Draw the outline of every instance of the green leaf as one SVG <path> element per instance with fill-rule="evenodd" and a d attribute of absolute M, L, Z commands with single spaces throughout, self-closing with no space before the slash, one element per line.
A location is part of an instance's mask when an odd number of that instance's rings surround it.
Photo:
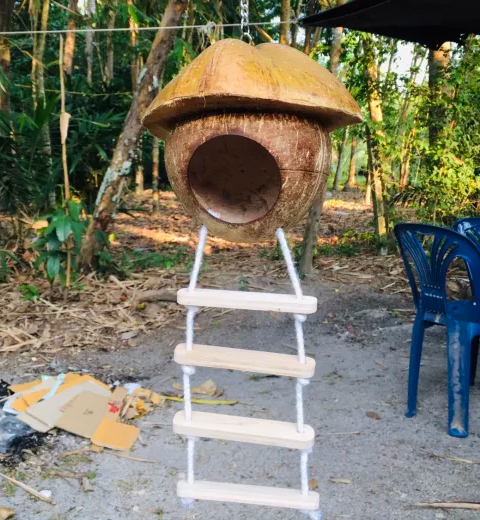
<path fill-rule="evenodd" d="M 106 247 L 109 248 L 110 246 L 109 238 L 108 237 L 107 233 L 106 233 L 102 231 L 95 231 L 95 236 L 97 243 L 102 244 Z"/>
<path fill-rule="evenodd" d="M 68 203 L 68 207 L 70 216 L 73 221 L 77 221 L 79 220 L 82 209 L 81 204 L 75 202 L 69 199 Z"/>
<path fill-rule="evenodd" d="M 48 255 L 46 252 L 41 252 L 40 254 L 33 264 L 34 268 L 37 268 L 44 262 Z"/>
<path fill-rule="evenodd" d="M 12 252 L 8 250 L 3 250 L 1 251 L 4 255 L 5 254 L 24 268 L 25 268 L 29 267 L 18 257 Z"/>
<path fill-rule="evenodd" d="M 53 234 L 48 237 L 48 251 L 51 252 L 57 252 L 60 247 L 61 243 L 57 236 Z"/>
<path fill-rule="evenodd" d="M 79 247 L 81 246 L 82 242 L 82 236 L 85 229 L 85 225 L 81 222 L 77 222 L 73 221 L 72 224 L 72 230 L 75 240 L 75 241 Z"/>
<path fill-rule="evenodd" d="M 49 257 L 46 264 L 46 269 L 48 278 L 52 281 L 53 281 L 58 274 L 60 269 L 60 259 L 58 255 L 54 254 L 50 256 Z"/>
<path fill-rule="evenodd" d="M 56 222 L 56 233 L 59 239 L 62 243 L 66 241 L 71 231 L 71 221 L 69 217 L 63 214 Z"/>
<path fill-rule="evenodd" d="M 42 230 L 43 231 L 42 235 L 46 237 L 54 231 L 56 227 L 57 219 L 58 221 L 57 217 L 54 216 L 46 229 Z"/>
<path fill-rule="evenodd" d="M 109 158 L 107 153 L 99 144 L 95 144 L 95 146 L 100 155 L 105 161 L 109 162 Z"/>
<path fill-rule="evenodd" d="M 5 281 L 7 277 L 8 273 L 8 268 L 4 252 L 0 250 L 0 280 Z"/>
<path fill-rule="evenodd" d="M 128 12 L 131 18 L 134 20 L 135 24 L 139 25 L 139 21 L 134 7 L 129 5 L 128 8 Z"/>
<path fill-rule="evenodd" d="M 30 247 L 32 248 L 30 249 L 38 249 L 44 247 L 47 243 L 47 239 L 42 237 L 36 240 L 32 244 Z"/>

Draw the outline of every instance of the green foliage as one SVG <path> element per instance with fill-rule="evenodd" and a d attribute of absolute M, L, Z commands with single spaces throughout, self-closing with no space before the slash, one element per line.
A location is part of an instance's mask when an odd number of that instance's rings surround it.
<path fill-rule="evenodd" d="M 34 301 L 39 297 L 40 293 L 38 289 L 34 286 L 27 284 L 23 284 L 19 286 L 19 290 L 22 296 L 22 299 L 26 301 Z"/>
<path fill-rule="evenodd" d="M 131 253 L 126 253 L 123 255 L 121 264 L 124 270 L 132 272 L 150 268 L 169 269 L 173 268 L 186 259 L 186 249 L 182 247 L 175 251 L 170 253 L 162 253 L 146 251 L 135 251 Z"/>
<path fill-rule="evenodd" d="M 26 269 L 26 265 L 11 251 L 6 249 L 0 249 L 0 282 L 6 281 L 10 272 L 9 266 L 7 261 L 10 260 L 22 267 Z"/>
<path fill-rule="evenodd" d="M 314 256 L 340 256 L 351 257 L 356 256 L 362 252 L 368 252 L 372 253 L 378 250 L 380 244 L 378 239 L 372 231 L 361 233 L 351 230 L 343 233 L 338 237 L 333 237 L 326 243 L 320 245 L 316 248 Z"/>
<path fill-rule="evenodd" d="M 40 221 L 45 221 L 45 226 L 40 229 L 37 237 L 31 247 L 39 253 L 34 265 L 38 267 L 42 265 L 47 278 L 51 284 L 58 278 L 63 285 L 65 283 L 66 277 L 67 251 L 70 250 L 72 259 L 72 268 L 75 269 L 82 242 L 82 238 L 87 226 L 88 221 L 82 217 L 83 206 L 80 203 L 70 200 L 65 207 L 59 208 L 54 212 L 43 217 Z"/>
<path fill-rule="evenodd" d="M 432 221 L 439 224 L 449 224 L 458 217 L 477 214 L 480 207 L 480 107 L 478 101 L 480 97 L 480 41 L 476 38 L 471 38 L 465 48 L 460 47 L 453 53 L 451 65 L 444 75 L 438 79 L 435 93 L 431 95 L 424 91 L 418 90 L 419 99 L 418 120 L 419 130 L 414 144 L 421 163 L 418 171 L 416 183 L 400 191 L 396 198 L 400 202 L 413 205 L 422 219 Z M 428 131 L 434 131 L 435 141 L 428 140 Z"/>
<path fill-rule="evenodd" d="M 42 129 L 54 109 L 53 97 L 45 109 L 37 111 L 33 118 L 25 114 L 4 113 L 0 111 L 0 162 L 2 166 L 2 173 L 0 177 L 0 208 L 12 215 L 17 214 L 22 211 L 29 211 L 47 206 L 49 194 L 54 190 L 57 176 L 53 177 L 48 174 L 47 160 L 39 145 Z"/>
<path fill-rule="evenodd" d="M 151 251 L 133 251 L 123 253 L 120 258 L 114 256 L 114 255 L 107 245 L 107 249 L 104 249 L 97 254 L 98 268 L 99 272 L 104 274 L 113 273 L 123 278 L 127 278 L 134 272 L 142 271 L 151 268 L 155 268 L 163 270 L 167 269 L 171 269 L 185 262 L 188 258 L 186 248 L 181 247 L 174 251 L 166 253 L 162 253 Z"/>

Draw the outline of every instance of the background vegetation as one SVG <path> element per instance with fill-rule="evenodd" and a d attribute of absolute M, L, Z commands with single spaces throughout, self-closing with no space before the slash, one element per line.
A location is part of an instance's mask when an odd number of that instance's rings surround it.
<path fill-rule="evenodd" d="M 68 271 L 109 268 L 108 243 L 116 212 L 129 210 L 123 194 L 152 187 L 153 211 L 158 211 L 158 188 L 169 189 L 163 163 L 163 144 L 141 129 L 140 118 L 155 93 L 203 50 L 219 39 L 240 36 L 239 27 L 228 26 L 239 22 L 239 2 L 216 0 L 0 0 L 0 31 L 27 31 L 0 37 L 0 209 L 11 225 L 2 227 L 0 250 L 1 276 L 5 278 L 9 262 L 16 262 L 40 269 L 51 282 L 60 279 L 65 285 Z M 447 225 L 457 217 L 477 213 L 480 189 L 480 39 L 471 37 L 463 47 L 447 44 L 436 51 L 390 39 L 345 30 L 299 29 L 296 18 L 334 5 L 326 0 L 250 0 L 251 21 L 269 24 L 250 28 L 255 42 L 276 41 L 296 47 L 337 74 L 364 109 L 365 123 L 333 134 L 334 160 L 329 189 L 363 190 L 367 204 L 373 204 L 377 246 L 387 244 L 399 204 L 414 208 L 419 219 Z M 322 198 L 312 206 L 299 256 L 300 271 L 308 273 L 317 250 L 318 218 L 322 209 Z M 144 30 L 121 32 L 117 28 L 157 27 L 161 25 L 202 26 L 171 31 Z M 61 113 L 70 114 L 68 137 L 62 159 Z M 33 30 L 59 30 L 67 27 L 80 31 L 68 33 L 61 44 L 60 33 L 27 33 Z M 61 106 L 61 76 L 65 83 L 65 106 Z M 63 76 L 59 72 L 60 47 L 63 52 Z M 279 20 L 292 22 L 279 26 Z"/>

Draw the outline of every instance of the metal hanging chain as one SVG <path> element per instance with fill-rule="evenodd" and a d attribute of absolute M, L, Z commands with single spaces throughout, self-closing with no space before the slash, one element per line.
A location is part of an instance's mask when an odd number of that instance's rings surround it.
<path fill-rule="evenodd" d="M 241 24 L 240 24 L 242 36 L 241 37 L 242 40 L 248 43 L 252 43 L 253 38 L 250 33 L 249 16 L 249 0 L 240 0 L 240 4 Z"/>

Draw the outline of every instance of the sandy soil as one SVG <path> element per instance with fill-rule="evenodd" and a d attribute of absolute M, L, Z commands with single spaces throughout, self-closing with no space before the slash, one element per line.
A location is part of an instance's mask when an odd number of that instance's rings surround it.
<path fill-rule="evenodd" d="M 305 292 L 319 298 L 319 311 L 305 323 L 307 351 L 315 355 L 318 370 L 306 392 L 306 417 L 317 433 L 316 446 L 311 458 L 311 478 L 317 480 L 325 519 L 379 520 L 407 518 L 412 520 L 435 519 L 467 520 L 477 518 L 479 512 L 430 510 L 413 507 L 418 502 L 460 500 L 479 501 L 480 466 L 443 459 L 437 455 L 480 460 L 480 393 L 477 387 L 472 390 L 470 435 L 466 440 L 449 437 L 446 432 L 446 355 L 444 330 L 439 327 L 427 332 L 419 394 L 419 414 L 413 419 L 404 418 L 412 303 L 402 294 L 388 295 L 366 285 L 348 285 L 324 281 L 305 285 Z M 52 490 L 55 506 L 36 501 L 20 489 L 10 494 L 5 486 L 0 488 L 0 505 L 15 508 L 18 520 L 115 520 L 119 518 L 223 520 L 227 518 L 264 520 L 304 518 L 299 512 L 199 502 L 193 510 L 183 509 L 175 495 L 175 486 L 186 467 L 185 442 L 171 432 L 171 419 L 182 404 L 172 403 L 138 421 L 145 445 L 137 443 L 132 456 L 154 460 L 153 464 L 118 458 L 108 454 L 84 454 L 61 459 L 60 453 L 83 447 L 83 441 L 62 433 L 50 438 L 36 454 L 29 456 L 16 468 L 33 488 Z M 143 337 L 137 346 L 112 352 L 82 350 L 64 357 L 70 368 L 86 369 L 105 380 L 136 381 L 159 392 L 171 390 L 180 372 L 172 360 L 173 346 L 183 340 L 181 317 L 166 328 Z M 297 452 L 228 442 L 202 440 L 197 446 L 197 476 L 202 479 L 297 487 L 300 479 Z M 294 325 L 288 315 L 235 311 L 219 316 L 219 310 L 205 313 L 198 318 L 197 341 L 208 344 L 287 352 L 294 341 Z M 242 402 L 232 407 L 215 407 L 214 412 L 294 421 L 294 382 L 286 378 L 259 378 L 246 374 L 200 369 L 194 377 L 196 384 L 210 377 L 225 390 L 225 397 Z M 2 367 L 2 377 L 17 381 L 22 373 L 22 357 L 10 356 Z M 94 490 L 86 494 L 72 475 L 89 475 Z M 285 284 L 268 281 L 269 290 L 284 292 L 290 290 Z M 232 279 L 219 282 L 224 288 L 236 286 Z M 333 483 L 332 478 L 349 479 L 351 484 Z M 378 421 L 367 416 L 367 412 L 378 413 Z M 257 278 L 255 284 L 262 285 L 262 278 Z"/>

